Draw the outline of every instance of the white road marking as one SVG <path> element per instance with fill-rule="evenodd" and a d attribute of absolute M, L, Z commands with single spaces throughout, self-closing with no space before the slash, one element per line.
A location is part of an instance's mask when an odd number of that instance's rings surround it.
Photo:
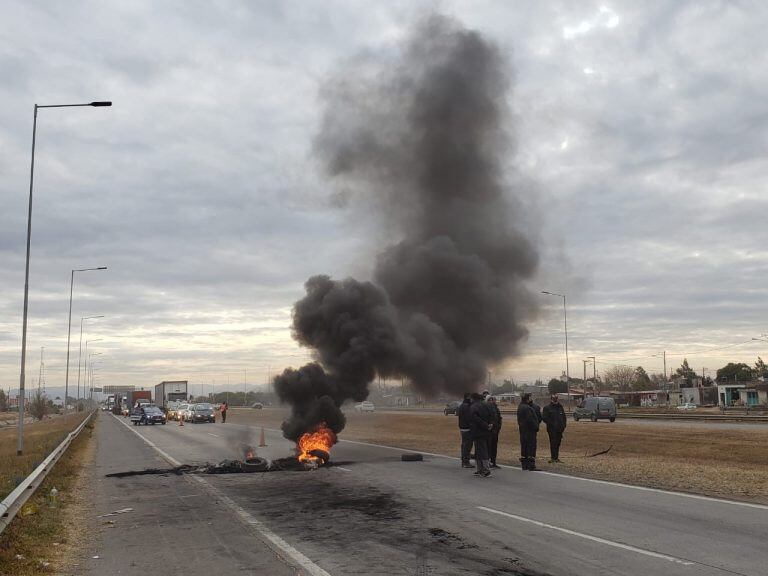
<path fill-rule="evenodd" d="M 688 566 L 694 565 L 696 563 L 682 559 L 652 551 L 598 537 L 564 528 L 556 526 L 535 520 L 482 506 L 478 506 L 477 508 L 484 511 L 511 518 L 523 522 L 529 523 L 541 527 L 561 532 L 573 536 L 629 551 L 648 556 Z"/>
<path fill-rule="evenodd" d="M 188 477 L 198 482 L 207 490 L 223 502 L 245 522 L 260 534 L 267 542 L 271 544 L 274 550 L 287 556 L 310 576 L 331 576 L 329 573 L 313 562 L 306 556 L 273 532 L 230 498 L 226 496 L 218 489 L 199 476 L 192 475 Z M 136 430 L 132 429 L 127 423 L 115 417 L 119 421 L 125 425 L 127 429 L 134 433 L 148 445 L 154 449 L 165 459 L 174 466 L 179 466 L 181 463 L 154 444 Z"/>
<path fill-rule="evenodd" d="M 335 469 L 341 470 L 347 472 L 351 472 L 353 471 L 346 468 L 339 466 L 334 466 L 334 470 Z"/>
<path fill-rule="evenodd" d="M 215 437 L 220 437 L 219 435 L 212 433 L 208 432 L 210 433 L 206 433 L 209 435 Z"/>

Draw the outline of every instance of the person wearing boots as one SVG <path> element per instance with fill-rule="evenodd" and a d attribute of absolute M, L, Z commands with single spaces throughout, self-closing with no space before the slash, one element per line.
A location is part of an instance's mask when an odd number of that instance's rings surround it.
<path fill-rule="evenodd" d="M 518 406 L 517 415 L 521 448 L 521 457 L 520 459 L 523 470 L 533 471 L 537 470 L 535 464 L 537 435 L 539 427 L 539 418 L 536 411 L 533 406 L 533 402 L 530 393 L 525 393 L 522 397 L 520 405 Z"/>
<path fill-rule="evenodd" d="M 461 462 L 462 468 L 474 468 L 470 461 L 470 455 L 472 447 L 471 422 L 470 414 L 471 402 L 471 397 L 470 393 L 465 393 L 463 401 L 459 406 L 457 410 L 458 420 L 458 426 L 460 431 L 461 441 Z"/>
<path fill-rule="evenodd" d="M 563 406 L 559 402 L 558 394 L 551 394 L 551 403 L 544 407 L 542 416 L 543 420 L 546 424 L 550 443 L 550 452 L 551 456 L 550 463 L 560 462 L 559 457 L 559 450 L 563 434 L 567 424 L 567 420 Z"/>
<path fill-rule="evenodd" d="M 494 396 L 487 396 L 486 401 L 493 415 L 493 427 L 489 441 L 489 468 L 500 468 L 496 463 L 499 436 L 502 424 L 502 416 Z"/>
<path fill-rule="evenodd" d="M 491 474 L 489 464 L 488 445 L 493 427 L 492 414 L 488 405 L 483 399 L 482 395 L 478 393 L 473 393 L 471 397 L 472 401 L 470 408 L 471 428 L 471 433 L 475 448 L 475 457 L 477 468 L 475 475 L 488 478 Z"/>

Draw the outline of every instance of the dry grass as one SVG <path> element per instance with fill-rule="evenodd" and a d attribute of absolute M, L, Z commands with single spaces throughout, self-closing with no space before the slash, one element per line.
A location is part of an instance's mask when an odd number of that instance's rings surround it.
<path fill-rule="evenodd" d="M 0 576 L 37 576 L 45 574 L 61 574 L 76 551 L 76 547 L 82 540 L 83 523 L 79 517 L 87 507 L 87 491 L 83 490 L 85 480 L 84 465 L 93 455 L 92 428 L 90 423 L 73 442 L 45 479 L 43 483 L 0 537 Z M 54 486 L 59 492 L 59 504 L 55 507 L 49 506 L 49 493 Z M 76 420 L 72 417 L 70 424 Z"/>
<path fill-rule="evenodd" d="M 17 447 L 17 431 L 15 427 L 11 427 L 0 429 L 0 500 L 9 493 L 62 441 L 64 437 L 82 421 L 84 413 L 69 415 L 65 423 L 63 418 L 58 417 L 32 423 L 25 423 L 24 430 L 24 453 L 21 457 L 16 455 Z"/>
<path fill-rule="evenodd" d="M 539 467 L 575 475 L 728 498 L 768 503 L 768 430 L 762 427 L 735 429 L 713 425 L 709 427 L 642 423 L 615 425 L 606 421 L 594 422 L 569 422 L 561 449 L 562 464 L 551 465 L 546 462 L 549 452 L 547 435 L 543 425 L 539 437 Z M 456 417 L 423 413 L 377 413 L 373 414 L 350 414 L 343 438 L 457 456 L 459 447 Z M 506 415 L 500 441 L 499 463 L 518 464 L 519 438 L 514 416 Z M 278 428 L 286 412 L 280 409 L 266 409 L 261 411 L 231 410 L 230 421 Z M 585 456 L 611 447 L 609 454 L 592 458 Z"/>

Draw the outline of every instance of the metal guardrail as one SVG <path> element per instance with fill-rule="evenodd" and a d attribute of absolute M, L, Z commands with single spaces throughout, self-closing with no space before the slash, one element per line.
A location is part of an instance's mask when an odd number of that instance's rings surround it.
<path fill-rule="evenodd" d="M 22 507 L 44 480 L 48 473 L 64 453 L 68 447 L 94 415 L 95 409 L 81 423 L 76 429 L 68 434 L 65 438 L 46 458 L 42 463 L 19 484 L 0 504 L 0 534 L 4 531 Z"/>

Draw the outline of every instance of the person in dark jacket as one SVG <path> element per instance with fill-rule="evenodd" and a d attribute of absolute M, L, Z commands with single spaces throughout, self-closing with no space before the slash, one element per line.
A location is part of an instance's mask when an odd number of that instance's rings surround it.
<path fill-rule="evenodd" d="M 472 401 L 470 408 L 470 414 L 471 436 L 474 442 L 475 448 L 475 457 L 477 468 L 475 474 L 484 477 L 489 477 L 491 474 L 489 464 L 488 446 L 489 440 L 493 426 L 493 417 L 490 409 L 488 405 L 483 399 L 482 395 L 478 393 L 473 393 L 471 397 Z"/>
<path fill-rule="evenodd" d="M 520 460 L 523 470 L 535 471 L 536 447 L 537 436 L 540 419 L 535 409 L 530 393 L 525 393 L 522 397 L 520 404 L 517 411 L 517 418 L 520 436 L 521 452 L 521 456 Z"/>
<path fill-rule="evenodd" d="M 567 423 L 565 412 L 563 407 L 559 402 L 558 394 L 552 394 L 550 404 L 544 407 L 542 417 L 547 427 L 547 431 L 550 442 L 550 452 L 551 456 L 550 463 L 559 462 L 559 450 L 562 439 Z"/>
<path fill-rule="evenodd" d="M 471 397 L 470 393 L 465 393 L 463 401 L 459 406 L 457 410 L 458 420 L 458 425 L 461 437 L 461 462 L 462 468 L 474 468 L 470 462 L 470 455 L 472 447 L 471 424 L 470 412 L 471 404 Z"/>
<path fill-rule="evenodd" d="M 496 463 L 498 448 L 498 441 L 502 423 L 502 416 L 494 396 L 488 396 L 486 400 L 493 416 L 493 427 L 489 441 L 489 467 L 492 468 L 500 468 Z"/>

